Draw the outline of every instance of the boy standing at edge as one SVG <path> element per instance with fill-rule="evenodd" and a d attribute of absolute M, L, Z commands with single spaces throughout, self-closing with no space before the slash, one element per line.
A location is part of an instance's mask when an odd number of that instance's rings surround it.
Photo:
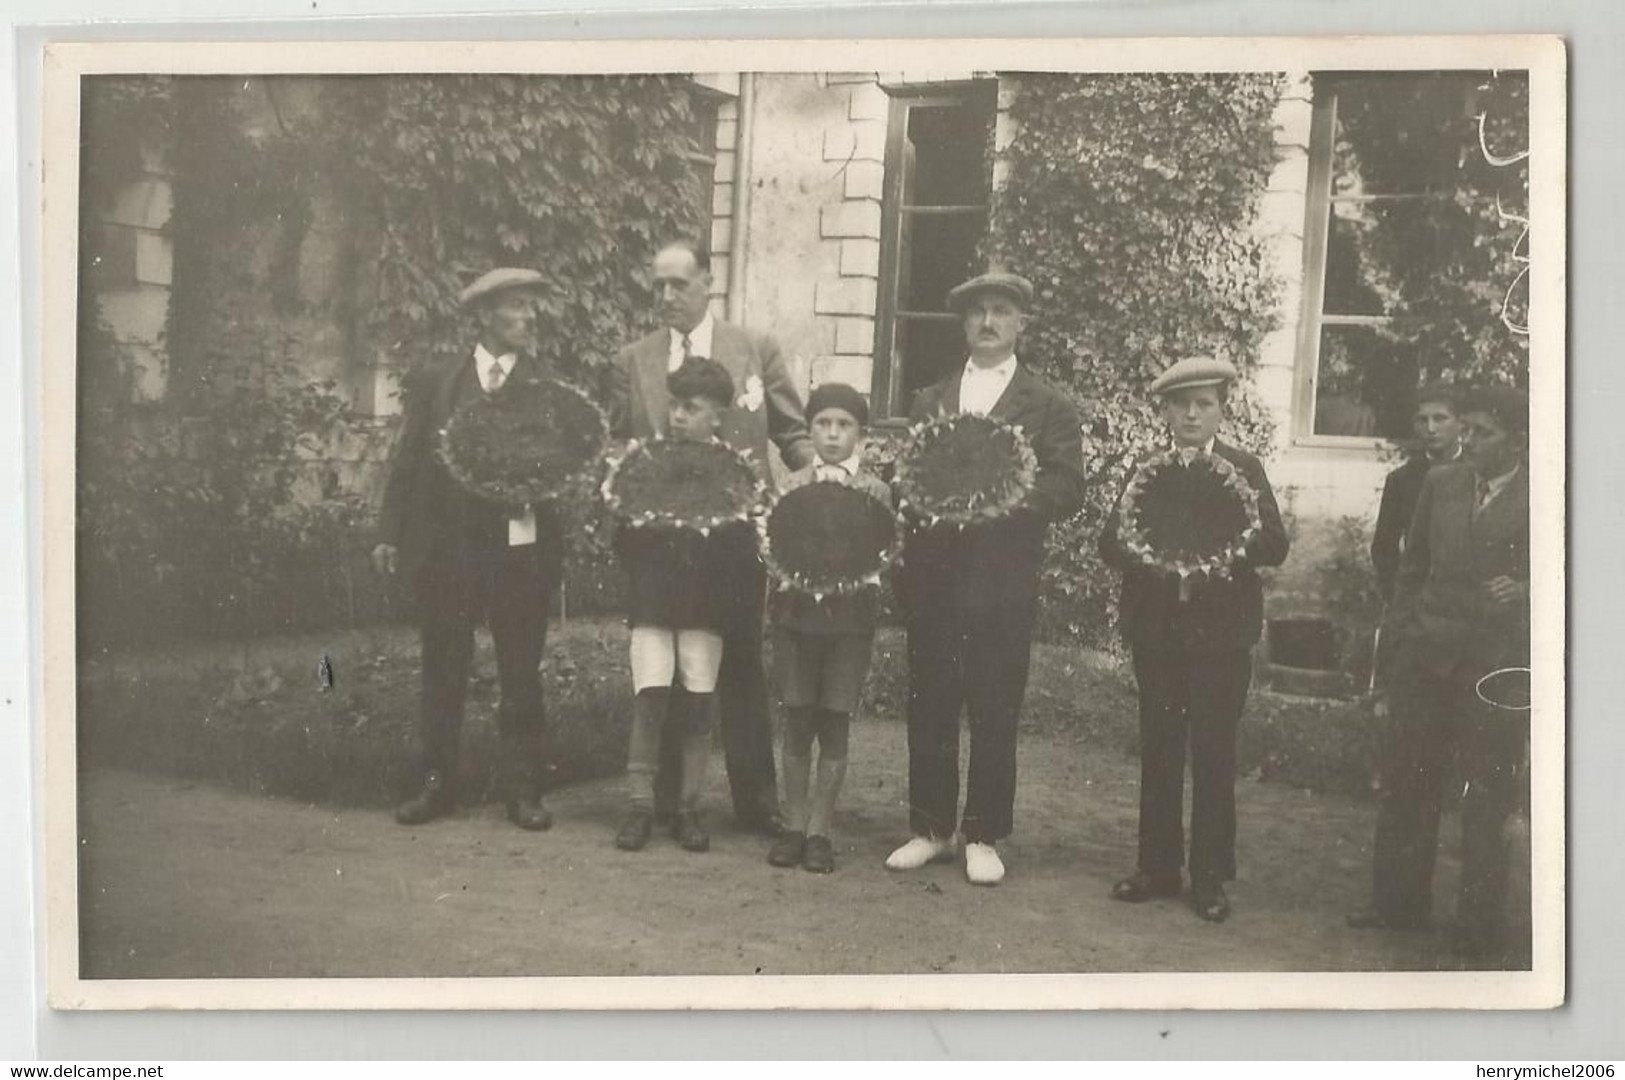
<path fill-rule="evenodd" d="M 1182 598 L 1179 578 L 1144 565 L 1122 545 L 1118 502 L 1098 542 L 1103 561 L 1124 573 L 1118 616 L 1122 633 L 1131 650 L 1139 698 L 1141 773 L 1138 870 L 1115 885 L 1110 897 L 1127 903 L 1181 894 L 1184 861 L 1183 798 L 1186 751 L 1189 746 L 1193 787 L 1189 855 L 1192 908 L 1202 920 L 1222 922 L 1231 910 L 1222 885 L 1235 877 L 1235 765 L 1237 733 L 1251 680 L 1252 648 L 1262 633 L 1262 586 L 1254 568 L 1280 565 L 1288 554 L 1288 540 L 1273 492 L 1259 459 L 1216 438 L 1236 371 L 1229 362 L 1199 356 L 1174 363 L 1151 386 L 1185 469 L 1208 457 L 1221 457 L 1239 472 L 1257 494 L 1260 527 L 1226 578 L 1193 580 L 1188 598 Z"/>

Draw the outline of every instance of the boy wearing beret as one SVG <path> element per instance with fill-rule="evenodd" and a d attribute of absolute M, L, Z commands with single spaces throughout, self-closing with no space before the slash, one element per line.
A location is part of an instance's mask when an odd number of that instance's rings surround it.
<path fill-rule="evenodd" d="M 1145 564 L 1125 546 L 1121 533 L 1122 499 L 1109 517 L 1098 544 L 1103 561 L 1124 573 L 1119 608 L 1120 629 L 1131 650 L 1139 697 L 1141 772 L 1138 869 L 1112 889 L 1111 898 L 1132 903 L 1182 893 L 1184 855 L 1183 796 L 1186 749 L 1190 750 L 1193 789 L 1189 857 L 1192 907 L 1200 918 L 1216 922 L 1227 918 L 1231 909 L 1222 885 L 1235 877 L 1235 762 L 1237 733 L 1251 678 L 1251 650 L 1262 632 L 1262 587 L 1255 568 L 1281 565 L 1288 552 L 1288 540 L 1268 478 L 1256 457 L 1215 438 L 1236 372 L 1228 362 L 1204 357 L 1180 360 L 1152 384 L 1179 458 L 1179 483 L 1159 487 L 1159 498 L 1186 500 L 1183 513 L 1201 512 L 1196 497 L 1197 472 L 1212 458 L 1221 458 L 1238 471 L 1257 495 L 1259 527 L 1226 577 L 1181 578 Z"/>
<path fill-rule="evenodd" d="M 774 669 L 786 721 L 781 768 L 785 786 L 786 831 L 771 847 L 767 861 L 775 866 L 828 874 L 836 866 L 828 830 L 847 766 L 850 721 L 857 708 L 871 656 L 877 617 L 878 589 L 870 587 L 849 595 L 818 597 L 788 589 L 777 591 L 772 602 Z M 891 507 L 891 494 L 887 485 L 862 467 L 861 443 L 868 420 L 868 403 L 853 387 L 839 383 L 823 383 L 811 392 L 806 411 L 818 460 L 788 477 L 786 492 L 817 482 L 830 480 L 856 488 Z M 812 774 L 812 747 L 818 743 L 817 773 Z"/>

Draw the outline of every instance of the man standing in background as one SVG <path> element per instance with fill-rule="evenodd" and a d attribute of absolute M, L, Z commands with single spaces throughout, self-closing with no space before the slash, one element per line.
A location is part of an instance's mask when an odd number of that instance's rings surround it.
<path fill-rule="evenodd" d="M 1472 393 L 1462 404 L 1462 461 L 1434 469 L 1424 478 L 1383 631 L 1393 641 L 1394 669 L 1387 681 L 1392 721 L 1379 757 L 1381 781 L 1375 838 L 1372 905 L 1347 919 L 1353 927 L 1414 931 L 1432 924 L 1432 890 L 1446 770 L 1454 754 L 1465 789 L 1461 800 L 1462 865 L 1455 934 L 1455 947 L 1472 959 L 1493 960 L 1504 948 L 1509 861 L 1503 830 L 1517 800 L 1528 712 L 1499 701 L 1481 686 L 1490 675 L 1528 669 L 1530 653 L 1528 399 L 1521 391 L 1500 386 Z"/>
<path fill-rule="evenodd" d="M 1460 390 L 1443 384 L 1432 384 L 1418 392 L 1412 420 L 1417 448 L 1404 464 L 1393 470 L 1386 477 L 1371 544 L 1371 557 L 1384 602 L 1391 600 L 1402 553 L 1404 537 L 1409 527 L 1424 480 L 1432 467 L 1458 459 L 1460 455 Z"/>

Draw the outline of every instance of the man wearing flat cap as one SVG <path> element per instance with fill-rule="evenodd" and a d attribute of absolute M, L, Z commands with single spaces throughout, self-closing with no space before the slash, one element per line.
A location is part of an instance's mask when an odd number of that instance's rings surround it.
<path fill-rule="evenodd" d="M 1530 634 L 1528 399 L 1520 390 L 1499 386 L 1467 394 L 1461 406 L 1462 460 L 1429 470 L 1417 500 L 1382 634 L 1394 650 L 1384 689 L 1390 701 L 1390 725 L 1379 753 L 1380 785 L 1375 839 L 1372 906 L 1347 920 L 1354 927 L 1417 931 L 1432 923 L 1432 890 L 1445 776 L 1452 755 L 1465 788 L 1461 801 L 1462 869 L 1456 910 L 1455 947 L 1474 961 L 1503 963 L 1512 943 L 1506 940 L 1508 864 L 1504 827 L 1528 779 L 1521 766 L 1528 725 L 1527 699 Z"/>
<path fill-rule="evenodd" d="M 919 392 L 909 415 L 915 425 L 937 416 L 964 413 L 988 416 L 1023 430 L 1037 458 L 1036 480 L 1024 503 L 1002 518 L 961 528 L 909 520 L 895 588 L 907 620 L 909 685 L 907 726 L 911 839 L 888 856 L 887 867 L 906 871 L 953 857 L 956 832 L 965 841 L 965 873 L 972 884 L 997 885 L 1006 871 L 995 844 L 1012 834 L 1015 787 L 1017 723 L 1024 697 L 1047 527 L 1076 513 L 1085 496 L 1081 422 L 1069 399 L 1018 360 L 1015 349 L 1034 293 L 1030 282 L 1015 274 L 993 270 L 952 289 L 947 303 L 961 318 L 970 355 L 960 370 Z M 967 712 L 972 744 L 963 811 L 959 807 L 959 737 L 961 710 Z"/>
<path fill-rule="evenodd" d="M 1224 576 L 1188 576 L 1147 564 L 1124 543 L 1121 495 L 1098 540 L 1102 560 L 1123 573 L 1119 610 L 1120 631 L 1129 647 L 1138 689 L 1141 768 L 1137 871 L 1112 889 L 1112 898 L 1132 903 L 1184 893 L 1184 772 L 1188 746 L 1192 779 L 1189 858 L 1192 908 L 1199 917 L 1217 923 L 1231 914 L 1223 884 L 1235 878 L 1235 764 L 1237 733 L 1251 678 L 1251 651 L 1262 632 L 1262 587 L 1256 569 L 1281 565 L 1288 553 L 1288 538 L 1268 479 L 1257 457 L 1216 438 L 1236 369 L 1224 360 L 1198 356 L 1176 362 L 1151 384 L 1175 449 L 1170 480 L 1146 491 L 1140 516 L 1147 520 L 1186 520 L 1192 536 L 1222 534 L 1229 522 L 1198 520 L 1227 510 L 1212 499 L 1214 462 L 1223 461 L 1256 492 L 1259 526 Z"/>
<path fill-rule="evenodd" d="M 665 434 L 668 414 L 667 376 L 691 357 L 705 357 L 721 365 L 734 381 L 735 402 L 724 414 L 718 435 L 736 449 L 749 452 L 763 481 L 772 484 L 769 455 L 774 447 L 791 473 L 811 463 L 815 456 L 798 394 L 774 338 L 714 318 L 710 311 L 710 255 L 699 243 L 676 240 L 655 254 L 650 270 L 663 327 L 623 348 L 608 373 L 608 396 L 613 427 L 618 437 L 648 440 Z M 741 569 L 728 602 L 729 612 L 716 691 L 727 775 L 736 819 L 744 826 L 775 837 L 782 832 L 763 648 L 767 585 L 766 568 L 758 559 Z M 656 811 L 666 815 L 676 809 L 678 761 L 663 757 L 656 785 Z"/>
<path fill-rule="evenodd" d="M 545 762 L 543 692 L 538 676 L 551 600 L 561 576 L 563 544 L 560 526 L 549 507 L 528 507 L 518 514 L 467 491 L 453 479 L 436 450 L 439 434 L 458 407 L 482 395 L 497 395 L 518 378 L 550 375 L 543 364 L 525 353 L 535 329 L 535 294 L 545 279 L 533 269 L 498 268 L 464 287 L 458 299 L 477 324 L 477 341 L 468 355 L 415 368 L 403 382 L 404 420 L 391 457 L 373 560 L 379 572 L 398 577 L 415 598 L 421 638 L 420 759 L 417 793 L 396 809 L 396 821 L 409 825 L 425 824 L 454 808 L 460 732 L 477 622 L 486 622 L 494 640 L 500 689 L 501 784 L 510 820 L 525 830 L 546 829 L 552 821 L 540 798 Z"/>

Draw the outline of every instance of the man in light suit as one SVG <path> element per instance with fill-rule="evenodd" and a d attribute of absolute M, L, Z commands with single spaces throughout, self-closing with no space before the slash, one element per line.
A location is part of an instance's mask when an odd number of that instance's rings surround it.
<path fill-rule="evenodd" d="M 894 586 L 907 619 L 909 686 L 907 713 L 910 825 L 913 837 L 887 857 L 888 868 L 907 871 L 953 856 L 956 830 L 965 840 L 965 872 L 972 885 L 997 885 L 1006 873 L 995 844 L 1012 833 L 1016 772 L 1017 724 L 1028 678 L 1032 630 L 1037 611 L 1039 576 L 1048 526 L 1072 516 L 1085 495 L 1081 422 L 1069 399 L 1017 360 L 1015 349 L 1034 292 L 1029 281 L 1017 275 L 994 270 L 952 289 L 947 304 L 962 318 L 969 356 L 959 372 L 919 392 L 910 413 L 911 424 L 961 412 L 989 416 L 1020 428 L 1030 440 L 1037 459 L 1037 477 L 1025 501 L 1004 518 L 961 528 L 910 521 Z M 968 714 L 972 746 L 963 813 L 959 809 L 959 739 L 961 710 Z"/>
<path fill-rule="evenodd" d="M 1445 767 L 1453 751 L 1466 786 L 1462 799 L 1462 873 L 1457 907 L 1456 948 L 1476 960 L 1492 960 L 1503 951 L 1509 862 L 1503 828 L 1518 798 L 1527 712 L 1508 708 L 1480 686 L 1491 673 L 1528 668 L 1530 654 L 1528 400 L 1521 391 L 1498 386 L 1468 395 L 1461 412 L 1463 462 L 1439 466 L 1428 473 L 1418 497 L 1383 634 L 1394 641 L 1394 667 L 1388 683 L 1391 723 L 1380 758 L 1381 786 L 1375 840 L 1372 907 L 1348 917 L 1353 927 L 1410 930 L 1429 926 Z"/>
<path fill-rule="evenodd" d="M 706 357 L 722 365 L 733 379 L 736 398 L 717 433 L 734 448 L 749 452 L 763 481 L 772 484 L 768 445 L 775 445 L 789 471 L 800 469 L 815 458 L 800 400 L 774 339 L 714 318 L 710 311 L 710 255 L 701 245 L 680 241 L 661 248 L 652 262 L 652 277 L 664 327 L 623 348 L 608 375 L 608 396 L 613 427 L 621 438 L 651 439 L 665 433 L 668 405 L 666 377 L 691 356 Z M 717 690 L 727 773 L 736 817 L 745 826 L 775 836 L 782 832 L 762 646 L 767 581 L 765 568 L 758 560 L 741 574 L 733 597 Z M 657 783 L 657 811 L 675 809 L 675 769 L 664 759 Z"/>
<path fill-rule="evenodd" d="M 460 405 L 483 394 L 497 395 L 517 380 L 550 375 L 546 366 L 528 355 L 536 319 L 534 292 L 545 279 L 535 270 L 504 268 L 486 273 L 462 291 L 460 301 L 479 321 L 478 343 L 462 358 L 415 368 L 404 381 L 404 419 L 390 462 L 373 562 L 379 573 L 400 577 L 415 599 L 421 637 L 420 788 L 394 815 L 401 824 L 420 825 L 450 812 L 455 804 L 458 746 L 477 622 L 486 621 L 494 639 L 500 688 L 501 777 L 510 819 L 525 830 L 547 829 L 552 821 L 540 798 L 545 767 L 543 691 L 538 674 L 552 597 L 562 574 L 563 537 L 550 507 L 509 509 L 471 494 L 454 480 L 436 452 L 438 434 Z"/>

